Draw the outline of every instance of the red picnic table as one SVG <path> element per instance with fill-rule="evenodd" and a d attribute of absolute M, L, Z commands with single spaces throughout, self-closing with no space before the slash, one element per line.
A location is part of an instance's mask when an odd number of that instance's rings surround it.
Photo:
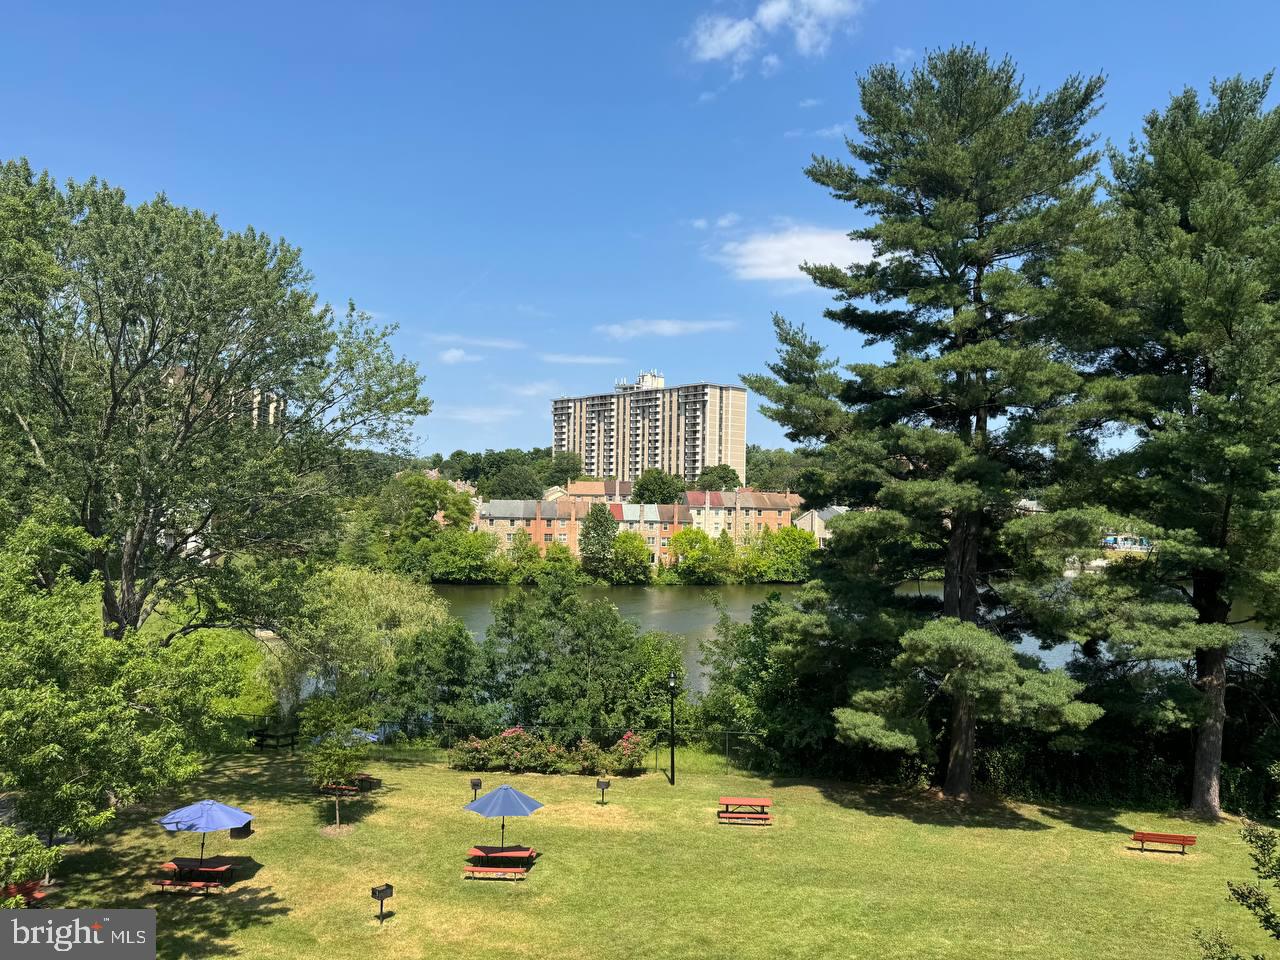
<path fill-rule="evenodd" d="M 165 888 L 181 887 L 207 891 L 213 888 L 223 887 L 232 882 L 234 870 L 234 861 L 225 857 L 212 857 L 202 861 L 195 858 L 175 858 L 161 865 L 160 869 L 172 872 L 174 877 L 152 881 L 155 885 Z"/>
<path fill-rule="evenodd" d="M 480 864 L 468 864 L 464 866 L 464 878 L 506 879 L 517 880 L 524 879 L 537 856 L 537 850 L 527 847 L 498 847 L 477 845 L 472 847 L 467 854 L 468 858 L 480 860 Z"/>
<path fill-rule="evenodd" d="M 771 809 L 773 802 L 770 798 L 758 797 L 722 797 L 718 800 L 722 808 L 718 813 L 718 821 L 724 823 L 733 823 L 767 825 L 772 823 Z"/>

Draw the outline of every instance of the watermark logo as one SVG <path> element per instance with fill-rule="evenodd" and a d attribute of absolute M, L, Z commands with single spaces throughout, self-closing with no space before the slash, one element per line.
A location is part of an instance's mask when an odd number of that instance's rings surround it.
<path fill-rule="evenodd" d="M 0 956 L 8 960 L 34 960 L 38 958 L 79 957 L 97 960 L 154 960 L 156 953 L 155 937 L 156 913 L 151 909 L 78 910 L 61 909 L 0 911 Z"/>

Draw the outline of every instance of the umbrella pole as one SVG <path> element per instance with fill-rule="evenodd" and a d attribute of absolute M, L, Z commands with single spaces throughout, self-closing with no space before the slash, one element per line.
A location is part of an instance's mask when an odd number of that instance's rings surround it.
<path fill-rule="evenodd" d="M 202 832 L 202 839 L 200 855 L 200 865 L 202 868 L 204 857 L 205 847 L 205 843 L 207 835 L 207 832 Z"/>
<path fill-rule="evenodd" d="M 505 816 L 503 816 L 501 823 L 501 842 L 500 849 L 505 849 Z"/>

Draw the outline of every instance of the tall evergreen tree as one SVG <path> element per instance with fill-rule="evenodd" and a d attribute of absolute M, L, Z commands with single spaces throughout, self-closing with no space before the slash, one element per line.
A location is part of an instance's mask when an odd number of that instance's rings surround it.
<path fill-rule="evenodd" d="M 921 706 L 903 693 L 915 665 L 957 658 L 980 673 L 983 663 L 1000 662 L 990 681 L 1015 688 L 1036 680 L 1037 669 L 980 651 L 971 623 L 997 643 L 1000 578 L 1007 572 L 997 536 L 1027 486 L 1039 482 L 1048 469 L 1045 447 L 1054 440 L 1046 415 L 1078 389 L 1078 377 L 1042 338 L 1046 266 L 1067 245 L 1093 202 L 1095 154 L 1085 127 L 1097 110 L 1103 80 L 1073 76 L 1047 95 L 1025 95 L 1015 65 L 968 46 L 930 53 L 909 75 L 892 65 L 878 65 L 860 80 L 859 139 L 847 141 L 854 164 L 816 156 L 807 171 L 812 180 L 876 219 L 850 236 L 869 245 L 871 257 L 848 268 L 805 264 L 803 269 L 838 302 L 825 316 L 864 336 L 866 345 L 888 344 L 893 356 L 884 362 L 850 364 L 847 377 L 804 330 L 774 318 L 782 349 L 770 375 L 743 378 L 769 404 L 764 411 L 820 459 L 799 484 L 808 502 L 873 507 L 840 517 L 826 574 L 831 589 L 851 598 L 869 619 L 905 605 L 894 589 L 903 580 L 940 574 L 943 585 L 942 609 L 906 611 L 900 629 L 940 613 L 960 625 L 911 633 L 912 648 L 874 682 L 884 695 L 865 693 L 839 718 L 846 737 L 898 750 L 919 741 L 903 737 Z M 963 684 L 937 684 L 929 689 L 947 700 L 949 744 L 944 787 L 953 796 L 970 790 L 978 718 L 1017 723 L 1020 711 L 998 709 L 1006 700 L 988 689 L 977 698 L 981 677 Z M 1057 712 L 1059 722 L 1087 722 L 1087 717 L 1067 709 L 1076 685 L 1059 682 L 1037 684 L 1039 716 Z"/>
<path fill-rule="evenodd" d="M 583 571 L 591 577 L 602 578 L 608 577 L 619 523 L 613 516 L 608 506 L 602 503 L 596 503 L 591 506 L 582 524 L 582 529 L 579 540 L 579 554 Z"/>
<path fill-rule="evenodd" d="M 1171 652 L 1193 659 L 1200 704 L 1190 805 L 1200 816 L 1217 817 L 1220 812 L 1219 780 L 1227 706 L 1228 624 L 1255 620 L 1271 627 L 1280 617 L 1276 588 L 1280 583 L 1280 304 L 1280 110 L 1263 110 L 1271 80 L 1235 79 L 1213 84 L 1208 103 L 1190 89 L 1174 97 L 1166 110 L 1148 115 L 1142 135 L 1126 152 L 1113 152 L 1112 204 L 1087 246 L 1059 265 L 1057 281 L 1066 308 L 1062 335 L 1076 347 L 1094 382 L 1088 410 L 1096 425 L 1131 430 L 1135 438 L 1088 472 L 1080 498 L 1088 497 L 1161 530 L 1157 548 L 1140 570 L 1148 601 L 1189 603 L 1195 623 L 1181 631 L 1182 647 Z M 1246 600 L 1252 613 L 1232 621 L 1232 600 Z"/>

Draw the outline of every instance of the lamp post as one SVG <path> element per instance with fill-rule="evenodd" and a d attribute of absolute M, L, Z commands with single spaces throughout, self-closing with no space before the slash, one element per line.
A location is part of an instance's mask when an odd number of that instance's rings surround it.
<path fill-rule="evenodd" d="M 670 783 L 673 787 L 676 782 L 675 749 L 675 702 L 678 683 L 675 671 L 671 670 L 667 677 L 670 703 L 670 728 L 669 732 L 670 742 Z"/>

